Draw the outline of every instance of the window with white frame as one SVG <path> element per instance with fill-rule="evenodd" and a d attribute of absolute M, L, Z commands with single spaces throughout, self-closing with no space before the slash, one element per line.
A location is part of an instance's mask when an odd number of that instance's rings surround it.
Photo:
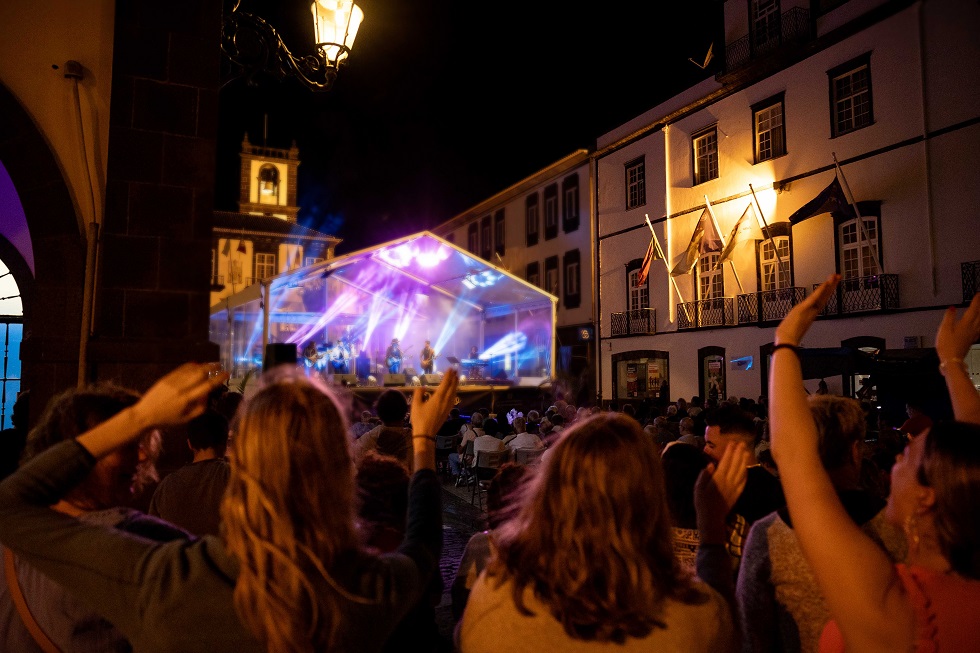
<path fill-rule="evenodd" d="M 229 283 L 234 284 L 239 284 L 243 283 L 243 270 L 242 261 L 238 259 L 231 259 L 229 262 Z"/>
<path fill-rule="evenodd" d="M 276 254 L 256 253 L 255 258 L 255 275 L 257 279 L 265 279 L 276 275 Z"/>
<path fill-rule="evenodd" d="M 580 272 L 581 268 L 580 264 L 581 258 L 580 251 L 577 249 L 566 252 L 563 257 L 564 279 L 564 304 L 566 308 L 577 308 L 580 304 L 580 291 L 581 285 Z"/>
<path fill-rule="evenodd" d="M 579 225 L 579 195 L 578 174 L 573 174 L 565 178 L 562 183 L 563 193 L 563 229 L 565 233 L 570 233 L 578 229 Z"/>
<path fill-rule="evenodd" d="M 636 268 L 628 271 L 629 301 L 629 311 L 635 311 L 650 308 L 649 291 L 649 277 L 641 285 L 639 282 L 640 269 Z"/>
<path fill-rule="evenodd" d="M 708 253 L 701 256 L 698 261 L 698 278 L 699 300 L 714 299 L 724 297 L 723 271 L 720 267 L 716 268 L 716 265 L 720 256 L 720 253 Z"/>
<path fill-rule="evenodd" d="M 323 262 L 325 259 L 322 257 L 315 257 L 307 256 L 304 260 L 304 266 L 308 266 Z"/>
<path fill-rule="evenodd" d="M 789 236 L 776 236 L 762 242 L 759 250 L 762 291 L 786 288 L 791 287 L 790 252 Z"/>
<path fill-rule="evenodd" d="M 558 190 L 557 185 L 550 185 L 544 190 L 545 234 L 545 239 L 548 240 L 555 238 L 558 234 L 559 205 Z"/>
<path fill-rule="evenodd" d="M 526 198 L 526 245 L 530 246 L 537 245 L 539 238 L 539 220 L 538 195 L 535 193 Z"/>
<path fill-rule="evenodd" d="M 626 207 L 628 209 L 639 207 L 646 203 L 645 194 L 645 169 L 644 160 L 641 158 L 626 164 L 626 186 L 627 190 L 626 199 L 627 200 Z"/>
<path fill-rule="evenodd" d="M 547 292 L 559 296 L 559 291 L 558 256 L 550 256 L 545 261 L 545 286 L 543 289 Z"/>
<path fill-rule="evenodd" d="M 879 252 L 877 224 L 877 217 L 862 217 L 860 221 L 856 218 L 842 222 L 838 226 L 838 237 L 841 275 L 845 279 L 851 279 L 874 275 L 880 273 L 879 262 Z M 863 230 L 860 223 L 863 222 Z"/>
<path fill-rule="evenodd" d="M 694 166 L 694 185 L 700 184 L 719 176 L 719 167 L 717 145 L 717 128 L 713 126 L 692 136 L 692 142 Z"/>
<path fill-rule="evenodd" d="M 784 115 L 784 106 L 782 96 L 775 100 L 754 108 L 755 152 L 755 159 L 756 163 L 772 159 L 786 154 Z"/>
<path fill-rule="evenodd" d="M 832 113 L 831 117 L 832 137 L 839 136 L 873 124 L 873 108 L 870 63 L 870 54 L 866 54 L 832 70 L 828 74 L 830 82 L 831 103 Z"/>

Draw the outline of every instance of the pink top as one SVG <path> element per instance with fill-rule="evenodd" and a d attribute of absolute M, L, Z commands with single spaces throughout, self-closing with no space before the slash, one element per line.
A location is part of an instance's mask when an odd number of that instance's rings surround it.
<path fill-rule="evenodd" d="M 915 653 L 968 653 L 977 651 L 980 633 L 980 581 L 968 579 L 953 573 L 943 573 L 916 566 L 897 564 L 896 570 L 910 600 L 916 616 L 917 625 L 916 640 L 911 650 Z M 841 653 L 845 651 L 842 635 L 835 621 L 830 620 L 824 629 L 819 644 L 819 653 Z"/>

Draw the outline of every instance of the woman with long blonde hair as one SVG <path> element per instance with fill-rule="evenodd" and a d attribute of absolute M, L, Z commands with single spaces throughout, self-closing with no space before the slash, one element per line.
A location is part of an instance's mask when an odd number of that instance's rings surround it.
<path fill-rule="evenodd" d="M 455 395 L 457 376 L 450 370 L 427 402 L 418 388 L 412 404 L 414 463 L 406 537 L 396 552 L 375 557 L 363 549 L 356 535 L 353 471 L 344 414 L 328 390 L 295 371 L 270 373 L 259 390 L 242 407 L 233 435 L 232 473 L 223 507 L 223 539 L 211 537 L 159 544 L 82 523 L 47 508 L 89 472 L 95 462 L 151 430 L 183 423 L 204 411 L 208 393 L 227 378 L 208 365 L 185 364 L 161 379 L 133 406 L 74 439 L 51 448 L 0 484 L 0 541 L 109 619 L 141 651 L 379 651 L 398 622 L 418 602 L 437 567 L 441 546 L 441 486 L 435 473 L 434 434 L 444 421 Z"/>
<path fill-rule="evenodd" d="M 659 450 L 635 420 L 619 413 L 606 413 L 582 421 L 561 435 L 548 459 L 524 491 L 514 517 L 497 529 L 496 554 L 473 587 L 457 634 L 462 652 L 559 651 L 563 653 L 603 649 L 617 643 L 623 650 L 730 651 L 735 641 L 729 608 L 719 594 L 689 574 L 675 556 Z"/>

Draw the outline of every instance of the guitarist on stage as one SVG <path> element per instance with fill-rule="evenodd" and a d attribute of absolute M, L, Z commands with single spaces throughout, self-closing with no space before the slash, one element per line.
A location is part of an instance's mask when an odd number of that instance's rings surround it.
<path fill-rule="evenodd" d="M 420 353 L 420 364 L 423 374 L 433 374 L 434 361 L 437 355 L 435 351 L 432 348 L 429 340 L 425 340 L 425 344 Z"/>
<path fill-rule="evenodd" d="M 399 346 L 399 342 L 398 338 L 393 338 L 385 354 L 385 359 L 389 373 L 396 374 L 400 372 L 402 357 L 402 353 Z"/>

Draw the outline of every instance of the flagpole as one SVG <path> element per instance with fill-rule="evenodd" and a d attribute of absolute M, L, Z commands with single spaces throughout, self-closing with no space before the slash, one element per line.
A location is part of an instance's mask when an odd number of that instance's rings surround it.
<path fill-rule="evenodd" d="M 683 296 L 675 279 L 670 273 L 670 268 L 666 257 L 647 213 L 645 219 L 651 233 L 658 255 L 663 262 L 667 271 L 667 275 L 673 285 L 675 291 L 680 299 L 686 313 L 689 321 L 693 323 L 693 318 L 690 312 L 690 307 L 687 302 L 683 302 Z"/>
<path fill-rule="evenodd" d="M 872 246 L 871 240 L 868 235 L 862 216 L 855 202 L 847 181 L 837 159 L 835 152 L 832 152 L 836 173 L 840 176 L 847 198 L 853 209 L 858 220 L 862 235 L 872 250 L 874 263 L 880 275 L 884 272 L 879 262 L 877 243 Z"/>
<path fill-rule="evenodd" d="M 722 233 L 715 217 L 712 206 L 706 194 L 704 196 L 706 202 L 706 206 L 715 229 L 722 244 L 722 248 L 723 250 L 726 244 Z M 729 259 L 729 263 L 737 284 L 739 288 L 740 292 L 744 294 L 744 289 L 741 283 L 740 279 L 733 262 Z"/>
<path fill-rule="evenodd" d="M 772 242 L 774 251 L 781 269 L 783 265 L 783 261 L 781 257 L 777 246 L 770 232 L 769 227 L 756 195 L 752 184 L 750 182 L 749 187 L 759 215 L 767 232 L 766 234 Z"/>

